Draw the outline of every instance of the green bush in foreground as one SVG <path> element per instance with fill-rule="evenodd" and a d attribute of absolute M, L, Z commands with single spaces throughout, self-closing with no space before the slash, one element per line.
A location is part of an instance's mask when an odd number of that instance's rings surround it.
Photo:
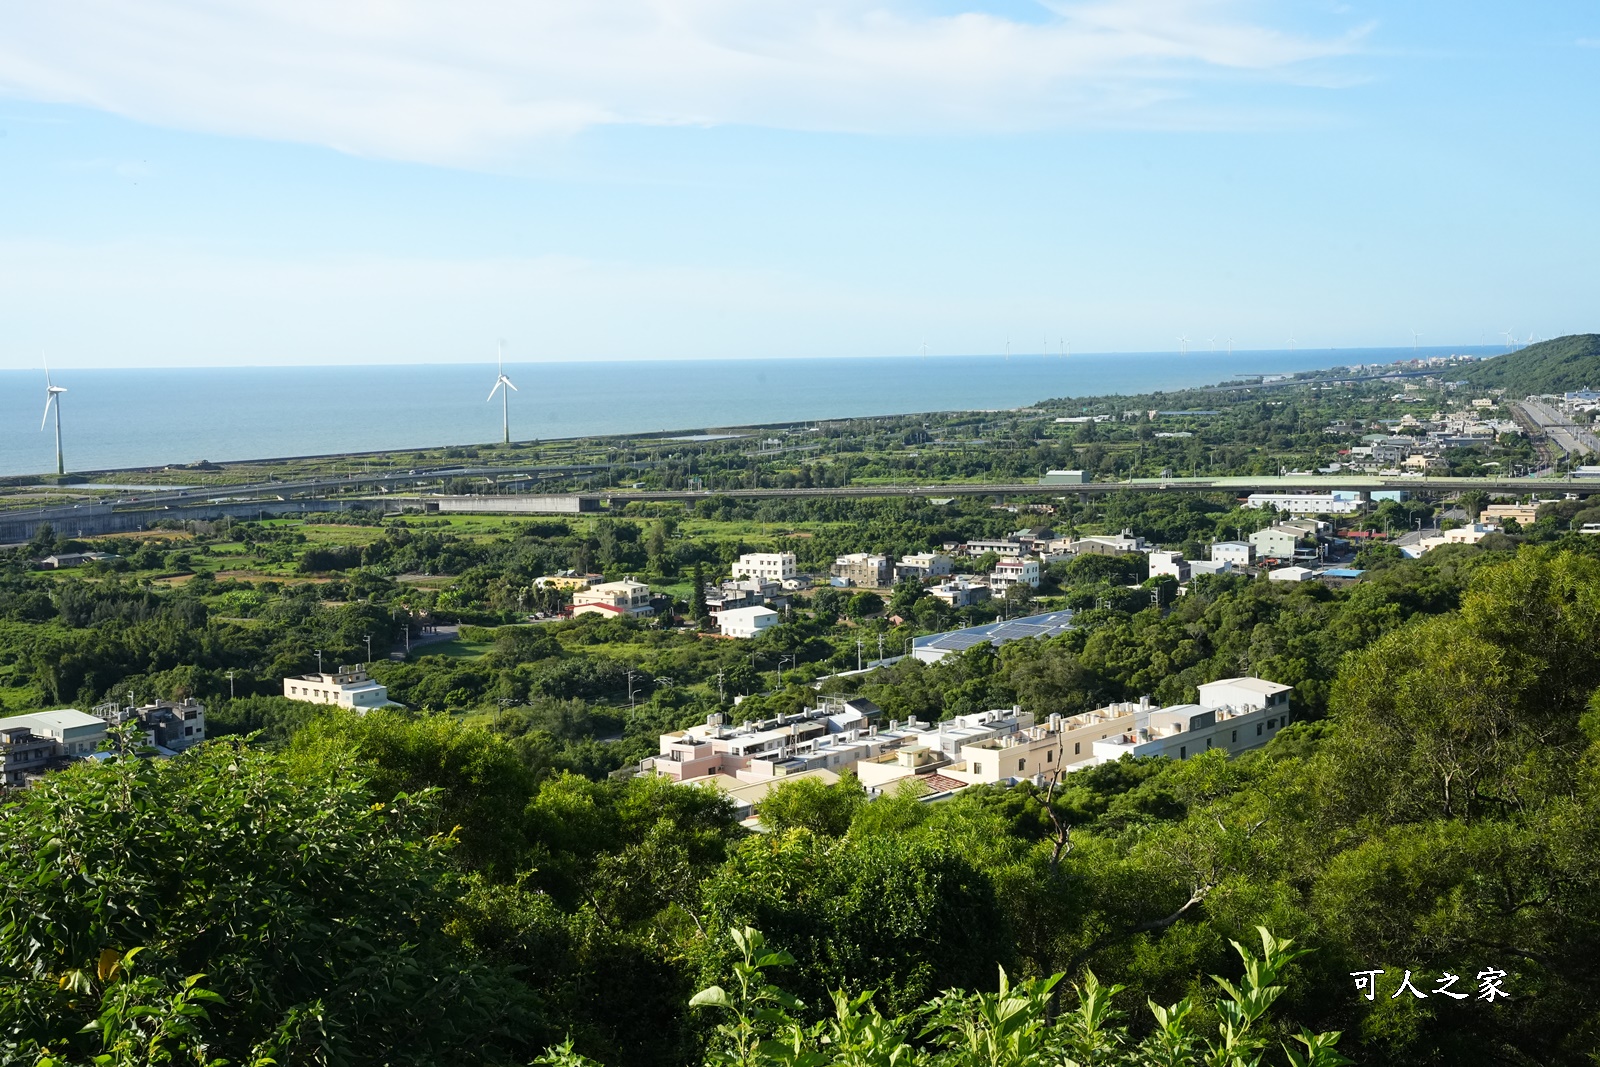
<path fill-rule="evenodd" d="M 705 1067 L 1190 1067 L 1258 1067 L 1269 1062 L 1270 1040 L 1264 1033 L 1266 1015 L 1285 987 L 1275 983 L 1286 966 L 1304 953 L 1260 926 L 1261 956 L 1234 942 L 1246 970 L 1240 985 L 1213 977 L 1226 996 L 1215 1005 L 1221 1018 L 1216 1039 L 1203 1037 L 1190 1019 L 1195 1005 L 1189 998 L 1167 1007 L 1149 1003 L 1156 1025 L 1151 1035 L 1134 1044 L 1111 1001 L 1123 986 L 1101 986 L 1091 970 L 1075 988 L 1078 1008 L 1055 1017 L 1051 1009 L 1062 974 L 1012 985 L 1002 969 L 997 993 L 948 992 L 906 1016 L 890 1020 L 872 1005 L 873 994 L 833 993 L 833 1017 L 808 1026 L 794 1017 L 804 1005 L 768 981 L 766 971 L 795 962 L 787 952 L 768 950 L 761 932 L 748 927 L 731 932 L 742 959 L 733 966 L 735 988 L 707 987 L 690 1004 L 722 1013 Z M 1291 1067 L 1339 1067 L 1352 1062 L 1335 1049 L 1340 1034 L 1302 1031 L 1293 1038 L 1302 1048 L 1282 1047 L 1283 1061 Z M 551 1067 L 593 1067 L 595 1062 L 573 1052 L 569 1042 L 534 1062 Z"/>

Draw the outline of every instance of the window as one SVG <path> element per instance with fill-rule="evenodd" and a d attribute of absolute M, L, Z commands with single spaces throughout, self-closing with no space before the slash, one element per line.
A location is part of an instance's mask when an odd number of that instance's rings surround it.
<path fill-rule="evenodd" d="M 1075 742 L 1074 747 L 1074 754 L 1076 755 L 1081 754 L 1081 742 Z"/>
<path fill-rule="evenodd" d="M 1235 728 L 1232 732 L 1231 743 L 1237 743 L 1237 731 Z"/>
<path fill-rule="evenodd" d="M 1212 740 L 1209 736 L 1206 740 L 1206 747 L 1208 750 L 1212 748 Z"/>
<path fill-rule="evenodd" d="M 1052 749 L 1047 752 L 1047 762 L 1053 762 L 1053 757 L 1054 753 Z"/>
<path fill-rule="evenodd" d="M 1186 746 L 1180 746 L 1180 759 L 1186 759 Z"/>
<path fill-rule="evenodd" d="M 1018 770 L 1021 771 L 1025 770 L 1026 762 L 1026 758 L 1024 757 L 1018 759 Z"/>
<path fill-rule="evenodd" d="M 972 773 L 975 775 L 982 775 L 982 769 L 981 764 L 977 762 L 973 762 L 972 767 Z"/>
<path fill-rule="evenodd" d="M 1262 735 L 1263 729 L 1262 724 L 1258 723 L 1257 726 L 1257 734 L 1258 736 Z"/>

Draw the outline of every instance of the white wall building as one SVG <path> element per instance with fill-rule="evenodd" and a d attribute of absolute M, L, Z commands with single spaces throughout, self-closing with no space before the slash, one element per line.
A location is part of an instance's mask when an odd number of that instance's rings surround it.
<path fill-rule="evenodd" d="M 712 613 L 716 619 L 720 631 L 724 636 L 743 639 L 752 638 L 764 630 L 779 624 L 781 618 L 778 612 L 767 607 L 756 606 L 723 610 Z"/>
<path fill-rule="evenodd" d="M 648 615 L 654 613 L 650 603 L 651 595 L 649 585 L 630 579 L 615 582 L 603 583 L 574 592 L 571 613 L 574 617 L 581 614 L 624 615 Z"/>
<path fill-rule="evenodd" d="M 1295 514 L 1353 514 L 1362 511 L 1363 503 L 1358 497 L 1351 499 L 1345 494 L 1331 493 L 1252 493 L 1247 497 L 1245 506 L 1253 508 L 1270 508 Z"/>
<path fill-rule="evenodd" d="M 1149 577 L 1170 576 L 1181 582 L 1189 580 L 1190 574 L 1190 566 L 1180 551 L 1154 551 L 1149 554 Z"/>
<path fill-rule="evenodd" d="M 904 556 L 894 566 L 894 576 L 896 581 L 908 579 L 923 580 L 947 576 L 952 573 L 952 560 L 947 554 L 927 552 Z"/>
<path fill-rule="evenodd" d="M 96 751 L 107 734 L 107 725 L 103 720 L 75 709 L 61 709 L 8 717 L 0 720 L 0 730 L 27 729 L 36 737 L 46 738 L 54 743 L 56 755 L 75 757 L 88 756 Z"/>
<path fill-rule="evenodd" d="M 1173 706 L 1141 712 L 1128 732 L 1094 743 L 1094 763 L 1113 761 L 1127 755 L 1186 759 L 1218 747 L 1233 755 L 1265 744 L 1292 721 L 1288 695 L 1292 687 L 1256 678 L 1229 678 L 1198 686 L 1200 703 Z"/>
<path fill-rule="evenodd" d="M 990 575 L 990 585 L 993 590 L 1003 593 L 1007 589 L 1016 584 L 1025 584 L 1036 589 L 1040 583 L 1040 565 L 1037 559 L 1001 560 Z"/>
<path fill-rule="evenodd" d="M 283 680 L 284 696 L 293 700 L 332 705 L 363 711 L 374 708 L 401 706 L 387 699 L 387 687 L 371 678 L 362 667 L 342 666 L 334 673 L 323 673 L 289 677 Z"/>
<path fill-rule="evenodd" d="M 1303 582 L 1312 580 L 1316 575 L 1316 571 L 1312 568 L 1297 566 L 1288 566 L 1271 570 L 1268 574 L 1269 580 L 1291 582 Z"/>
<path fill-rule="evenodd" d="M 1247 542 L 1229 541 L 1213 543 L 1210 548 L 1210 559 L 1215 562 L 1227 562 L 1239 567 L 1246 567 L 1254 563 L 1255 547 Z"/>
<path fill-rule="evenodd" d="M 740 556 L 732 566 L 732 575 L 735 579 L 743 577 L 755 578 L 779 583 L 797 576 L 797 558 L 793 553 L 784 552 L 780 553 L 749 553 Z"/>

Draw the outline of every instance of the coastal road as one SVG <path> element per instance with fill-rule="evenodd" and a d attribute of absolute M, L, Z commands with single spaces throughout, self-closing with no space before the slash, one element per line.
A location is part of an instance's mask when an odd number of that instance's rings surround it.
<path fill-rule="evenodd" d="M 1579 427 L 1559 411 L 1544 403 L 1531 400 L 1513 402 L 1512 407 L 1520 409 L 1530 424 L 1568 456 L 1600 452 L 1600 442 L 1593 433 Z"/>

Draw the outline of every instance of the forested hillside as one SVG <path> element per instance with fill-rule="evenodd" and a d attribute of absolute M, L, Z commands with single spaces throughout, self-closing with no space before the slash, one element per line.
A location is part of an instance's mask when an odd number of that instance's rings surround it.
<path fill-rule="evenodd" d="M 1464 379 L 1484 388 L 1503 388 L 1514 397 L 1541 394 L 1554 394 L 1591 388 L 1600 388 L 1600 334 L 1578 334 L 1539 342 L 1513 352 L 1469 366 L 1460 375 Z"/>
<path fill-rule="evenodd" d="M 1600 544 L 1571 534 L 1549 543 L 1455 548 L 1385 568 L 1381 581 L 1349 591 L 1263 589 L 1249 581 L 1199 582 L 1175 608 L 1091 614 L 1083 631 L 1015 652 L 866 675 L 865 692 L 927 713 L 925 681 L 958 708 L 1013 696 L 1045 710 L 1175 677 L 1177 687 L 1254 663 L 1295 672 L 1316 715 L 1246 757 L 1126 761 L 1069 774 L 1057 787 L 974 788 L 936 805 L 906 793 L 869 801 L 856 781 L 779 787 L 762 806 L 769 833 L 747 833 L 718 794 L 652 779 L 583 778 L 541 756 L 528 728 L 438 714 L 318 711 L 280 727 L 279 742 L 221 740 L 170 760 L 117 759 L 80 765 L 6 800 L 0 818 L 0 1059 L 10 1063 L 574 1064 L 910 1064 L 1339 1063 L 1328 1044 L 1363 1064 L 1587 1064 L 1600 1036 L 1600 659 Z M 1351 973 L 1382 971 L 1369 1001 Z"/>

